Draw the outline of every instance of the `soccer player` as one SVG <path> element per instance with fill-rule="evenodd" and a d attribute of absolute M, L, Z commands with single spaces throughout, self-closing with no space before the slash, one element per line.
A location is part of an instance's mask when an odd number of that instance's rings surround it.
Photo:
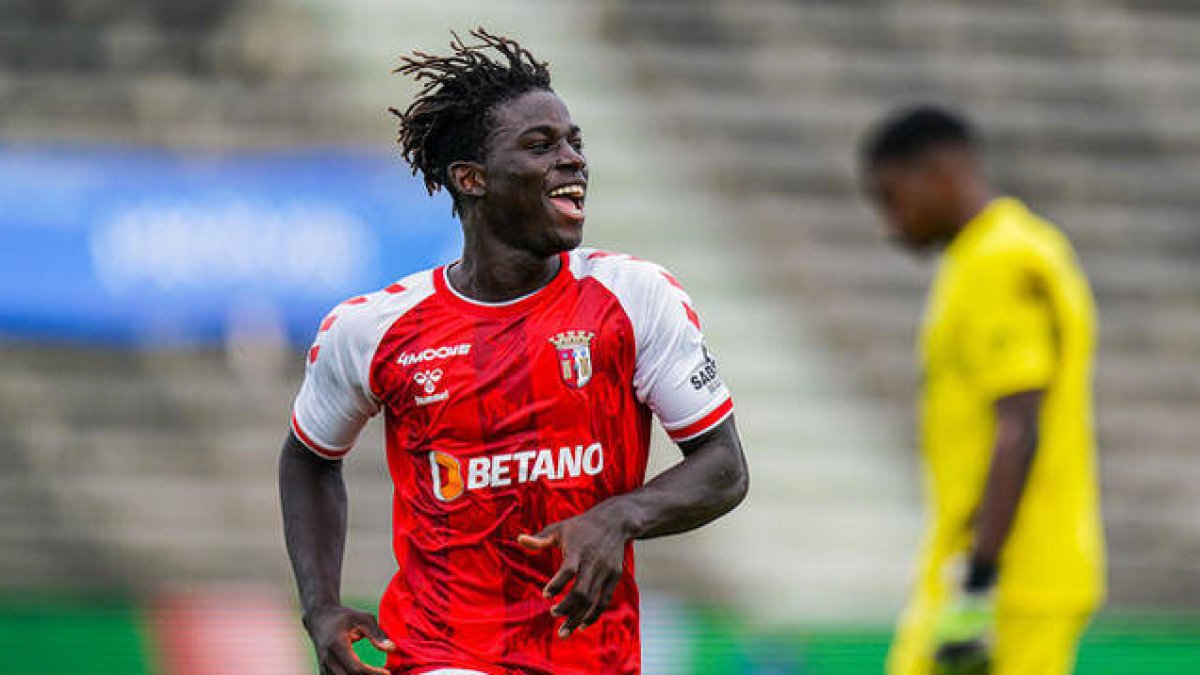
<path fill-rule="evenodd" d="M 731 398 L 703 344 L 699 319 L 689 296 L 663 267 L 625 255 L 581 248 L 588 182 L 581 132 L 552 88 L 548 68 L 515 41 L 479 29 L 470 43 L 456 37 L 447 56 L 414 53 L 397 70 L 426 84 L 400 118 L 399 143 L 430 191 L 448 189 L 465 235 L 461 260 L 406 277 L 382 290 L 345 300 L 320 323 L 279 465 L 285 532 L 308 629 L 324 673 L 636 673 L 640 671 L 639 617 L 631 541 L 692 530 L 733 509 L 747 494 L 748 472 L 733 418 Z M 394 554 L 399 567 L 380 603 L 380 618 L 342 606 L 339 589 L 347 500 L 340 464 L 368 419 L 381 412 L 385 420 L 386 450 L 394 491 Z M 649 482 L 644 481 L 653 414 L 682 451 L 682 460 Z M 350 650 L 352 642 L 365 637 L 388 654 L 386 671 L 363 665 Z"/>
<path fill-rule="evenodd" d="M 863 145 L 865 186 L 899 242 L 916 251 L 941 250 L 940 265 L 928 298 L 920 338 L 922 389 L 920 400 L 922 449 L 929 514 L 914 593 L 900 621 L 888 662 L 889 675 L 990 672 L 999 675 L 1064 675 L 1072 671 L 1078 639 L 1104 594 L 1103 543 L 1093 443 L 1091 379 L 1096 317 L 1089 285 L 1064 234 L 1012 197 L 995 197 L 980 165 L 975 134 L 960 116 L 942 109 L 924 106 L 900 111 L 878 124 Z"/>

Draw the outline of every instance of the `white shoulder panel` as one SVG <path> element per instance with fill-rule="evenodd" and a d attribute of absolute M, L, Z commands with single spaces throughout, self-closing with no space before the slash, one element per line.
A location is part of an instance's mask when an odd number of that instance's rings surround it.
<path fill-rule="evenodd" d="M 685 441 L 702 435 L 722 422 L 733 410 L 729 392 L 717 373 L 715 364 L 704 344 L 699 316 L 690 297 L 676 279 L 664 268 L 654 263 L 629 256 L 590 249 L 580 249 L 572 253 L 570 260 L 572 272 L 578 278 L 592 277 L 613 293 L 631 321 L 635 335 L 637 358 L 633 385 L 640 400 L 648 404 L 674 440 Z"/>
<path fill-rule="evenodd" d="M 370 387 L 369 375 L 375 354 L 385 334 L 398 319 L 433 293 L 432 273 L 425 271 L 410 276 L 379 291 L 349 299 L 338 305 L 323 319 L 314 342 L 308 353 L 305 378 L 294 403 L 291 423 L 294 434 L 314 452 L 326 458 L 341 458 L 351 449 L 367 420 L 379 411 L 379 401 Z"/>

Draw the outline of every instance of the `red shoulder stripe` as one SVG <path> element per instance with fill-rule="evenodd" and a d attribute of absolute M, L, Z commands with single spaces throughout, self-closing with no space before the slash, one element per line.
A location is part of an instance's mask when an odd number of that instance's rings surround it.
<path fill-rule="evenodd" d="M 692 307 L 685 303 L 682 303 L 688 319 L 698 330 L 702 330 L 699 317 Z"/>

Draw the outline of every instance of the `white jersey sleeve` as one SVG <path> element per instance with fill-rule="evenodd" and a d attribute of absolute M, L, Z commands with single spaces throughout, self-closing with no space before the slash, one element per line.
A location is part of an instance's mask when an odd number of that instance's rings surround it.
<path fill-rule="evenodd" d="M 367 300 L 355 298 L 335 308 L 325 318 L 308 354 L 304 381 L 294 403 L 291 423 L 294 434 L 316 454 L 331 459 L 343 457 L 352 447 L 366 423 L 381 407 L 369 387 L 369 373 L 377 341 L 373 340 L 372 322 L 362 307 Z"/>
<path fill-rule="evenodd" d="M 377 292 L 349 299 L 333 309 L 321 323 L 314 343 L 308 352 L 305 378 L 293 406 L 291 426 L 296 437 L 318 455 L 332 459 L 343 457 L 353 446 L 367 421 L 381 409 L 381 404 L 372 389 L 371 376 L 375 355 L 384 336 L 397 319 L 433 293 L 431 273 L 426 271 L 412 275 Z"/>
<path fill-rule="evenodd" d="M 669 272 L 654 263 L 598 252 L 582 251 L 583 255 L 594 261 L 590 271 L 617 296 L 633 325 L 636 343 L 636 360 L 633 384 L 638 398 L 649 406 L 674 442 L 682 442 L 696 438 L 715 428 L 732 413 L 733 405 L 730 393 L 718 374 L 716 363 L 705 345 L 699 316 L 689 295 Z"/>

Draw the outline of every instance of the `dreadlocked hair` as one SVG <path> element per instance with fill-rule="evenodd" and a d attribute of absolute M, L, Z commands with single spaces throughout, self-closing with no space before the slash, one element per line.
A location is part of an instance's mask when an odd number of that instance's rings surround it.
<path fill-rule="evenodd" d="M 539 62 L 530 52 L 513 39 L 491 33 L 481 27 L 468 33 L 479 43 L 469 44 L 452 31 L 451 54 L 442 57 L 417 51 L 401 58 L 401 65 L 392 72 L 410 76 L 425 85 L 404 112 L 388 108 L 401 122 L 397 141 L 415 176 L 419 170 L 430 195 L 449 185 L 448 166 L 455 161 L 484 161 L 486 140 L 491 130 L 491 113 L 497 105 L 533 90 L 551 90 L 551 80 L 547 62 Z M 457 212 L 458 198 L 451 189 Z"/>

